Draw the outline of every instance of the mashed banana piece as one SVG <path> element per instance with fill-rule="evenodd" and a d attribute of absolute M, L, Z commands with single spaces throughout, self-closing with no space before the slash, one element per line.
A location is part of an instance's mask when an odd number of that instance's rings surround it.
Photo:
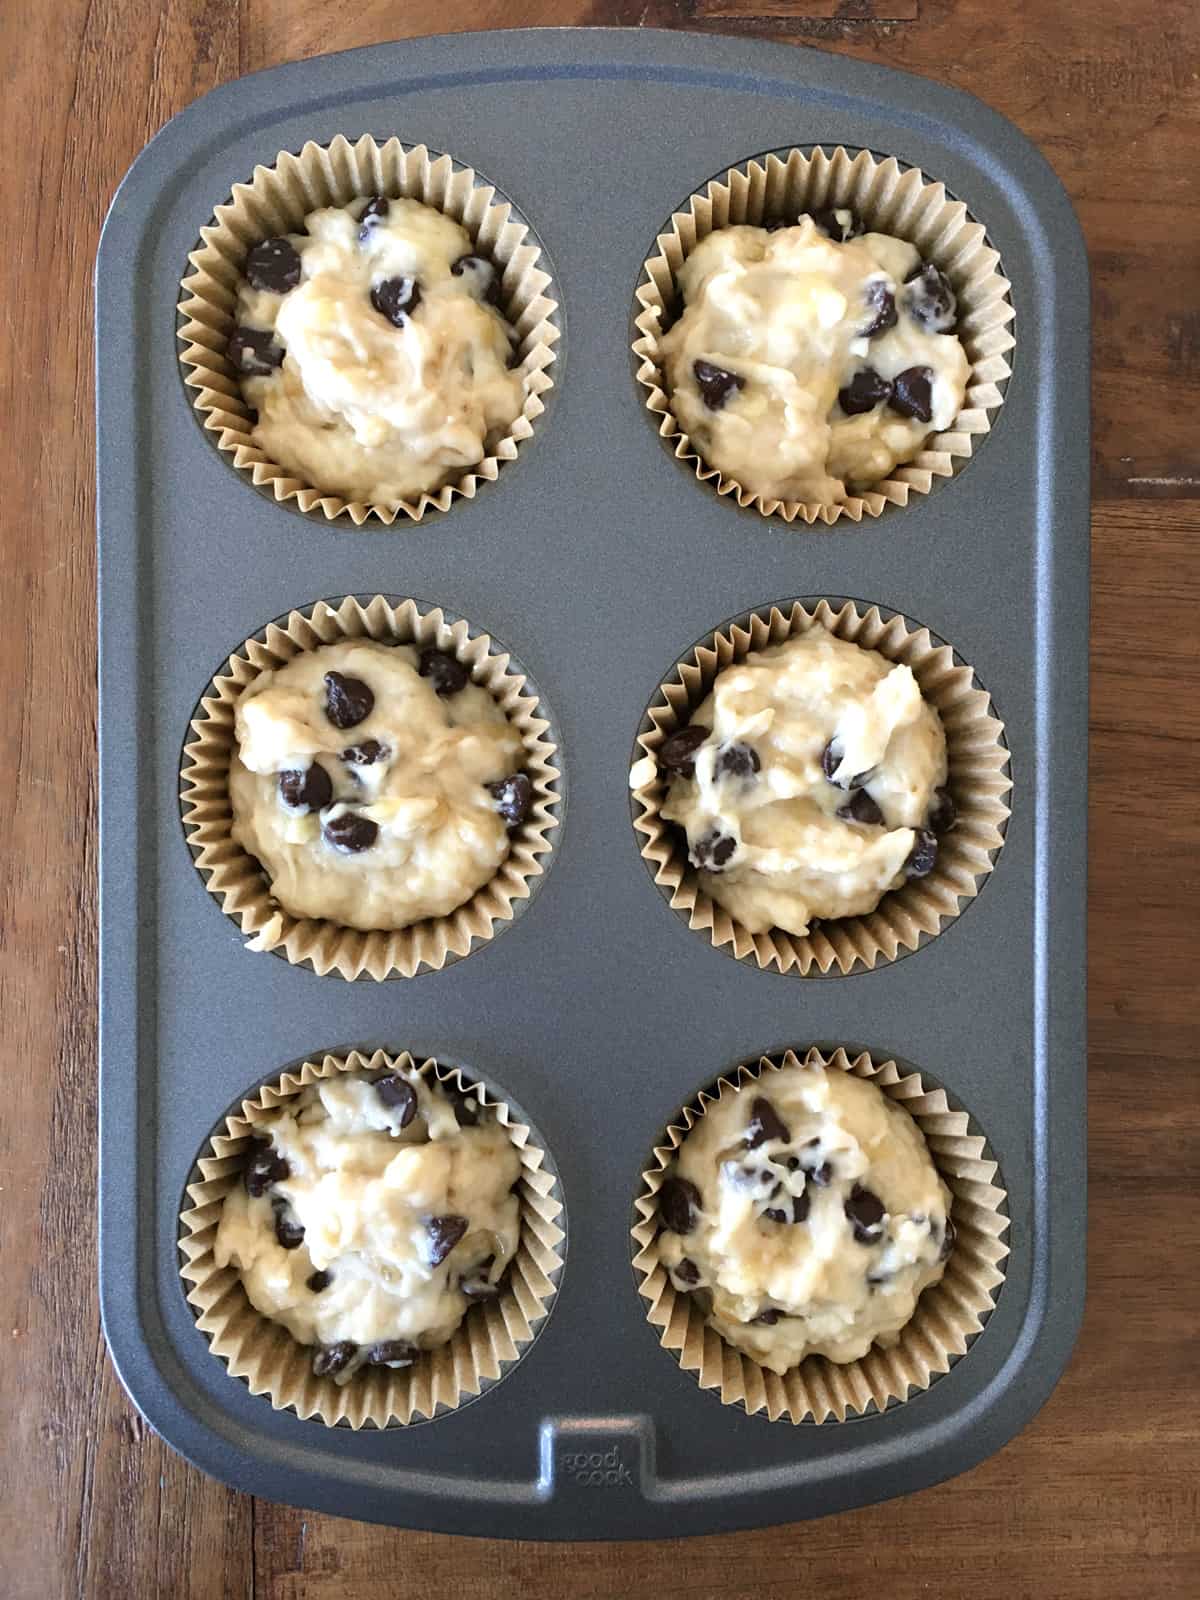
<path fill-rule="evenodd" d="M 366 639 L 321 646 L 254 680 L 238 700 L 230 784 L 234 840 L 263 864 L 275 900 L 295 917 L 311 917 L 361 929 L 403 928 L 422 918 L 449 914 L 492 878 L 510 848 L 503 804 L 504 780 L 521 766 L 521 738 L 486 689 L 467 680 L 466 670 L 450 657 Z M 511 780 L 529 790 L 524 775 Z"/>
<path fill-rule="evenodd" d="M 518 1154 L 502 1125 L 471 1096 L 462 1114 L 475 1123 L 460 1127 L 454 1102 L 441 1088 L 398 1066 L 382 1074 L 340 1074 L 311 1085 L 256 1126 L 261 1139 L 248 1156 L 244 1182 L 231 1190 L 224 1203 L 214 1246 L 216 1263 L 236 1268 L 252 1305 L 303 1344 L 318 1347 L 313 1370 L 343 1380 L 364 1363 L 400 1367 L 452 1337 L 474 1299 L 492 1298 L 519 1245 L 519 1200 L 511 1191 L 521 1172 Z"/>
<path fill-rule="evenodd" d="M 508 367 L 516 333 L 487 299 L 497 280 L 492 264 L 472 254 L 471 238 L 456 221 L 412 199 L 392 199 L 314 211 L 304 219 L 304 233 L 266 241 L 248 256 L 230 354 L 248 403 L 259 413 L 252 437 L 272 460 L 324 492 L 388 504 L 440 487 L 483 459 L 522 411 L 523 387 L 520 375 Z"/>
<path fill-rule="evenodd" d="M 850 490 L 875 484 L 918 453 L 927 435 L 950 428 L 962 406 L 969 373 L 968 358 L 954 333 L 955 299 L 947 281 L 906 242 L 877 232 L 839 240 L 825 235 L 807 214 L 796 225 L 774 231 L 740 224 L 717 230 L 696 246 L 677 275 L 686 309 L 661 342 L 673 412 L 704 461 L 764 498 L 827 504 L 844 502 Z M 834 213 L 842 233 L 853 225 L 849 212 Z"/>
<path fill-rule="evenodd" d="M 690 727 L 705 736 L 682 766 L 675 761 L 662 816 L 683 826 L 704 890 L 751 933 L 779 927 L 797 936 L 808 933 L 810 921 L 872 912 L 887 891 L 933 868 L 937 845 L 930 827 L 947 774 L 946 739 L 937 712 L 923 700 L 912 670 L 815 627 L 781 644 L 751 654 L 717 676 L 710 696 L 693 712 Z M 664 766 L 671 757 L 671 740 L 659 752 Z"/>
<path fill-rule="evenodd" d="M 811 1353 L 842 1363 L 863 1357 L 874 1343 L 891 1346 L 912 1316 L 922 1290 L 941 1279 L 954 1238 L 949 1191 L 941 1180 L 916 1122 L 872 1083 L 817 1063 L 764 1072 L 760 1081 L 725 1096 L 694 1124 L 660 1193 L 661 1257 L 678 1289 L 697 1294 L 721 1336 L 776 1374 L 785 1372 Z"/>

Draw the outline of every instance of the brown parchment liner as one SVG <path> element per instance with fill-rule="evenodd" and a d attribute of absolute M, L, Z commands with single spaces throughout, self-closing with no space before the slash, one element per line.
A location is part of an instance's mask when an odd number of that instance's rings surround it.
<path fill-rule="evenodd" d="M 186 1188 L 187 1206 L 180 1218 L 181 1273 L 200 1329 L 233 1377 L 245 1379 L 252 1394 L 266 1395 L 275 1409 L 291 1409 L 301 1418 L 317 1417 L 327 1425 L 388 1427 L 444 1414 L 498 1381 L 521 1358 L 550 1309 L 563 1261 L 558 1247 L 565 1236 L 555 1220 L 562 1213 L 553 1172 L 545 1169 L 546 1153 L 530 1142 L 530 1127 L 516 1120 L 505 1102 L 493 1098 L 483 1086 L 431 1058 L 418 1063 L 407 1051 L 394 1056 L 379 1050 L 369 1056 L 356 1052 L 310 1060 L 242 1102 L 241 1112 L 225 1118 L 224 1131 L 213 1134 L 198 1162 L 200 1177 Z M 270 1111 L 311 1084 L 339 1073 L 395 1069 L 412 1070 L 452 1088 L 469 1088 L 507 1130 L 520 1157 L 520 1242 L 505 1290 L 497 1300 L 474 1304 L 451 1339 L 404 1369 L 362 1367 L 343 1385 L 311 1373 L 313 1347 L 301 1344 L 250 1305 L 235 1267 L 215 1265 L 214 1246 L 224 1198 L 242 1178 L 245 1152 L 252 1133 Z"/>
<path fill-rule="evenodd" d="M 772 153 L 732 169 L 691 196 L 685 209 L 674 213 L 643 268 L 633 352 L 638 359 L 637 378 L 646 391 L 645 405 L 658 421 L 660 437 L 673 442 L 676 458 L 694 465 L 697 477 L 763 515 L 831 526 L 844 517 L 853 522 L 880 515 L 887 505 L 906 506 L 911 494 L 928 494 L 936 477 L 951 477 L 971 457 L 974 440 L 989 431 L 1011 372 L 1008 355 L 1015 343 L 1009 281 L 1000 274 L 1000 256 L 987 242 L 985 227 L 970 218 L 965 204 L 948 196 L 943 185 L 900 163 L 839 146 L 830 151 L 792 149 L 784 159 Z M 930 436 L 912 462 L 895 467 L 892 476 L 841 503 L 783 501 L 754 493 L 701 459 L 672 412 L 659 341 L 683 306 L 675 284 L 679 269 L 696 245 L 717 228 L 795 217 L 802 211 L 825 207 L 849 207 L 871 229 L 910 241 L 948 276 L 958 300 L 957 332 L 972 367 L 962 409 L 950 430 Z"/>
<path fill-rule="evenodd" d="M 849 600 L 836 610 L 823 598 L 810 609 L 797 600 L 786 611 L 771 605 L 751 614 L 747 623 L 719 630 L 678 664 L 659 689 L 647 713 L 648 726 L 638 735 L 638 757 L 655 757 L 664 737 L 684 723 L 708 694 L 718 673 L 750 654 L 817 626 L 912 669 L 924 698 L 938 711 L 947 737 L 948 787 L 958 810 L 957 826 L 941 837 L 934 872 L 887 893 L 873 913 L 823 922 L 801 937 L 778 928 L 752 934 L 702 890 L 696 870 L 689 864 L 683 830 L 665 822 L 660 812 L 668 787 L 655 759 L 654 778 L 633 788 L 633 814 L 642 854 L 670 906 L 686 915 L 690 928 L 706 932 L 714 945 L 765 968 L 802 974 L 866 970 L 916 948 L 959 914 L 961 903 L 975 896 L 1002 846 L 1009 809 L 1003 798 L 1012 786 L 1007 771 L 1009 753 L 987 693 L 977 685 L 971 668 L 956 661 L 951 647 L 935 643 L 928 630 L 895 615 L 885 618 L 876 606 L 861 611 Z"/>
<path fill-rule="evenodd" d="M 504 653 L 491 654 L 489 636 L 473 632 L 466 621 L 449 622 L 441 610 L 378 595 L 364 602 L 351 595 L 334 605 L 323 601 L 271 624 L 232 653 L 202 696 L 182 753 L 181 810 L 187 841 L 208 889 L 251 939 L 249 949 L 273 951 L 318 973 L 336 973 L 346 979 L 408 977 L 468 954 L 514 917 L 516 904 L 529 898 L 545 869 L 541 858 L 551 851 L 559 770 L 548 722 L 537 714 L 538 699 Z M 260 673 L 280 667 L 298 654 L 332 642 L 360 637 L 450 651 L 470 669 L 472 680 L 489 690 L 521 737 L 524 765 L 534 790 L 530 814 L 510 836 L 510 850 L 492 879 L 448 916 L 425 919 L 402 929 L 361 931 L 328 921 L 295 917 L 272 899 L 259 863 L 233 840 L 228 776 L 236 749 L 235 715 L 238 696 Z"/>
<path fill-rule="evenodd" d="M 276 499 L 332 521 L 344 513 L 359 527 L 371 517 L 389 526 L 400 513 L 417 522 L 430 510 L 447 511 L 455 497 L 473 498 L 482 483 L 495 480 L 502 464 L 513 459 L 544 409 L 543 395 L 552 387 L 557 305 L 539 247 L 526 224 L 512 215 L 512 206 L 470 170 L 421 146 L 406 147 L 395 137 L 382 144 L 365 135 L 353 144 L 340 135 L 326 147 L 309 142 L 296 154 L 281 152 L 272 166 L 257 166 L 249 183 L 235 185 L 230 200 L 216 208 L 212 223 L 200 229 L 200 245 L 189 257 L 189 271 L 181 283 L 179 339 L 185 382 L 195 393 L 193 404 L 222 452 L 258 486 L 269 488 Z M 272 461 L 251 438 L 253 420 L 225 351 L 235 320 L 238 287 L 247 250 L 264 238 L 300 228 L 304 215 L 320 207 L 341 206 L 375 194 L 414 198 L 446 213 L 464 226 L 476 247 L 500 267 L 503 312 L 518 332 L 524 397 L 522 410 L 507 433 L 483 460 L 440 489 L 395 503 L 351 501 L 307 483 Z"/>
<path fill-rule="evenodd" d="M 640 1294 L 648 1302 L 647 1319 L 659 1332 L 660 1342 L 704 1388 L 718 1390 L 723 1404 L 743 1406 L 749 1416 L 764 1411 L 770 1420 L 826 1422 L 885 1408 L 925 1389 L 963 1355 L 990 1315 L 1005 1275 L 1001 1264 L 1010 1252 L 1001 1237 L 1009 1225 L 1006 1191 L 998 1185 L 998 1167 L 965 1113 L 952 1110 L 942 1089 L 926 1089 L 918 1072 L 902 1072 L 891 1059 L 877 1064 L 866 1051 L 851 1060 L 840 1046 L 828 1058 L 814 1047 L 802 1059 L 793 1051 L 747 1063 L 682 1109 L 680 1120 L 667 1126 L 666 1143 L 654 1149 L 655 1165 L 642 1174 L 643 1187 L 634 1207 L 640 1219 L 632 1230 Z M 875 1344 L 864 1358 L 846 1364 L 811 1355 L 781 1377 L 722 1340 L 692 1297 L 675 1290 L 658 1252 L 657 1194 L 680 1145 L 709 1107 L 773 1072 L 814 1062 L 873 1082 L 916 1120 L 937 1169 L 953 1195 L 951 1213 L 957 1236 L 942 1279 L 923 1293 L 913 1316 L 890 1349 Z"/>

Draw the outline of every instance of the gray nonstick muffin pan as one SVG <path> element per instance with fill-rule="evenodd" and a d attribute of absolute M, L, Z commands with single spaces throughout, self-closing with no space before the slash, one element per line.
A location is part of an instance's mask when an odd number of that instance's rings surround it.
<path fill-rule="evenodd" d="M 805 49 L 661 32 L 548 30 L 408 41 L 280 68 L 218 88 L 172 121 L 137 160 L 112 203 L 97 266 L 101 691 L 101 1293 L 105 1330 L 119 1375 L 148 1422 L 191 1461 L 244 1491 L 348 1516 L 452 1532 L 533 1538 L 646 1537 L 710 1532 L 819 1515 L 912 1490 L 969 1468 L 1007 1441 L 1047 1399 L 1075 1340 L 1085 1291 L 1084 944 L 1088 561 L 1088 279 L 1081 234 L 1059 182 L 1019 132 L 975 100 L 934 83 Z M 548 880 L 504 935 L 440 971 L 388 983 L 343 982 L 250 951 L 193 866 L 179 818 L 180 750 L 198 697 L 233 648 L 288 610 L 345 593 L 404 595 L 448 608 L 511 649 L 539 688 L 560 740 L 566 793 Z M 357 529 L 276 504 L 233 468 L 197 423 L 178 363 L 176 304 L 189 250 L 231 187 L 282 151 L 368 132 L 449 153 L 510 199 L 543 244 L 563 331 L 545 416 L 494 484 L 419 523 Z M 476 1401 L 416 1426 L 353 1431 L 275 1411 L 211 1355 L 184 1296 L 177 1243 L 182 1194 L 208 1135 L 246 1091 L 298 1060 L 351 1047 L 405 1049 L 461 1064 L 527 1112 L 561 1179 L 566 1265 L 550 1317 L 524 1359 Z M 1016 313 L 1013 375 L 991 432 L 955 476 L 877 518 L 811 530 L 740 510 L 673 458 L 645 407 L 630 351 L 635 285 L 667 218 L 711 177 L 761 152 L 813 145 L 864 147 L 919 167 L 967 204 L 1001 254 Z M 771 602 L 828 595 L 876 603 L 928 627 L 974 668 L 1005 725 L 1013 779 L 1006 842 L 977 899 L 920 950 L 864 973 L 803 979 L 730 958 L 674 915 L 645 868 L 631 822 L 627 772 L 646 707 L 677 660 L 723 620 Z M 682 1104 L 739 1060 L 809 1043 L 863 1048 L 917 1070 L 971 1115 L 999 1163 L 1011 1222 L 1005 1283 L 986 1328 L 949 1372 L 903 1404 L 841 1422 L 796 1425 L 721 1403 L 661 1348 L 636 1289 L 629 1228 L 649 1152 Z"/>

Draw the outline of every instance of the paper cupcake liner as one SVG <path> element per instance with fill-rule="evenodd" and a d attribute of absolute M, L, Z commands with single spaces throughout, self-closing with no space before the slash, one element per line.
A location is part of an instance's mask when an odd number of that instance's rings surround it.
<path fill-rule="evenodd" d="M 181 1271 L 199 1328 L 233 1377 L 245 1380 L 252 1394 L 267 1396 L 273 1408 L 353 1428 L 403 1425 L 449 1412 L 496 1383 L 522 1358 L 549 1312 L 563 1263 L 556 1175 L 548 1169 L 546 1153 L 530 1141 L 531 1130 L 481 1084 L 430 1058 L 418 1065 L 407 1052 L 392 1056 L 379 1049 L 369 1056 L 358 1052 L 314 1059 L 263 1088 L 224 1120 L 224 1131 L 213 1133 L 197 1163 L 200 1176 L 186 1187 L 187 1206 L 180 1218 Z M 270 1111 L 311 1084 L 340 1072 L 374 1071 L 398 1066 L 458 1089 L 470 1089 L 507 1130 L 520 1157 L 520 1244 L 503 1293 L 495 1300 L 474 1304 L 451 1339 L 403 1370 L 364 1366 L 344 1385 L 311 1373 L 312 1350 L 252 1307 L 235 1268 L 216 1266 L 214 1246 L 224 1198 L 241 1180 L 249 1137 Z"/>
<path fill-rule="evenodd" d="M 538 694 L 485 635 L 411 599 L 393 600 L 378 595 L 368 600 L 322 601 L 270 624 L 232 654 L 202 695 L 183 750 L 180 805 L 187 842 L 208 889 L 251 939 L 249 949 L 269 950 L 320 974 L 335 972 L 345 979 L 410 977 L 466 955 L 508 924 L 539 884 L 558 820 L 552 808 L 559 804 L 557 752 L 539 708 Z M 452 913 L 393 930 L 358 931 L 329 921 L 295 917 L 272 899 L 260 864 L 233 839 L 228 770 L 236 750 L 235 715 L 238 696 L 260 673 L 278 668 L 298 654 L 335 641 L 362 637 L 448 650 L 470 668 L 472 679 L 489 690 L 523 741 L 524 769 L 534 786 L 530 814 L 512 834 L 509 852 L 493 878 Z"/>
<path fill-rule="evenodd" d="M 812 1047 L 803 1059 L 871 1081 L 915 1118 L 937 1168 L 951 1192 L 956 1240 L 941 1281 L 923 1292 L 913 1317 L 889 1349 L 876 1345 L 860 1360 L 842 1364 L 814 1355 L 780 1376 L 723 1341 L 692 1297 L 676 1290 L 658 1252 L 658 1191 L 684 1138 L 710 1106 L 770 1073 L 802 1063 L 794 1051 L 744 1064 L 681 1110 L 681 1120 L 667 1127 L 664 1144 L 654 1149 L 654 1165 L 642 1174 L 643 1187 L 634 1207 L 640 1219 L 632 1230 L 640 1294 L 648 1302 L 647 1319 L 659 1332 L 660 1344 L 706 1389 L 718 1390 L 723 1405 L 741 1405 L 750 1416 L 764 1411 L 769 1419 L 820 1423 L 886 1409 L 927 1388 L 965 1353 L 992 1311 L 1005 1274 L 1001 1264 L 1010 1252 L 1000 1236 L 1009 1228 L 1006 1191 L 998 1185 L 998 1166 L 966 1113 L 952 1110 L 942 1089 L 926 1089 L 919 1073 L 902 1071 L 893 1060 L 876 1063 L 865 1051 L 852 1060 L 840 1046 L 828 1057 Z"/>
<path fill-rule="evenodd" d="M 401 512 L 416 522 L 431 510 L 446 511 L 457 495 L 469 500 L 514 457 L 544 409 L 543 395 L 552 387 L 557 306 L 540 246 L 526 223 L 513 215 L 513 207 L 471 170 L 420 146 L 406 147 L 395 137 L 382 144 L 365 135 L 353 145 L 340 135 L 328 147 L 307 142 L 298 154 L 280 152 L 273 166 L 257 166 L 249 183 L 235 185 L 230 200 L 216 209 L 212 223 L 200 230 L 200 245 L 189 257 L 190 270 L 181 283 L 179 340 L 185 383 L 196 392 L 193 403 L 220 450 L 257 486 L 269 489 L 276 499 L 331 521 L 345 514 L 359 527 L 371 517 L 389 526 Z M 500 266 L 503 310 L 518 334 L 525 403 L 510 430 L 481 462 L 440 489 L 392 504 L 350 500 L 309 484 L 268 458 L 251 437 L 253 420 L 225 351 L 233 326 L 246 251 L 263 238 L 298 228 L 307 212 L 375 195 L 415 198 L 451 216 L 468 230 L 474 246 Z"/>
<path fill-rule="evenodd" d="M 892 960 L 935 936 L 979 890 L 1003 843 L 1009 809 L 1002 798 L 1012 787 L 1007 771 L 1009 753 L 987 692 L 978 686 L 971 668 L 957 661 L 951 648 L 934 640 L 928 630 L 874 607 L 861 611 L 848 599 L 836 611 L 824 598 L 810 606 L 795 600 L 786 611 L 770 605 L 716 631 L 680 662 L 660 688 L 644 718 L 631 775 L 633 819 L 643 857 L 668 903 L 696 930 L 706 932 L 715 948 L 729 947 L 732 955 L 781 972 L 846 974 Z M 924 698 L 938 711 L 947 737 L 948 786 L 958 811 L 955 828 L 940 837 L 936 868 L 928 875 L 887 893 L 872 913 L 822 922 L 802 937 L 777 928 L 752 934 L 702 890 L 696 870 L 689 864 L 683 832 L 660 814 L 668 787 L 656 759 L 663 738 L 687 721 L 710 691 L 717 674 L 754 651 L 777 644 L 816 625 L 912 669 Z"/>
<path fill-rule="evenodd" d="M 911 494 L 928 494 L 935 478 L 952 476 L 972 456 L 973 441 L 990 430 L 1011 372 L 1008 355 L 1015 343 L 1009 281 L 1001 275 L 999 254 L 988 244 L 985 228 L 971 218 L 964 203 L 948 196 L 944 186 L 896 160 L 840 147 L 762 156 L 731 170 L 691 196 L 685 209 L 674 213 L 643 268 L 634 349 L 647 409 L 658 419 L 660 437 L 673 442 L 675 457 L 693 465 L 697 477 L 764 515 L 827 525 L 881 514 L 887 505 L 906 506 Z M 913 462 L 897 466 L 889 478 L 840 504 L 778 500 L 751 492 L 730 476 L 703 461 L 672 412 L 659 343 L 681 306 L 676 277 L 687 255 L 712 231 L 733 224 L 756 224 L 823 207 L 848 207 L 872 229 L 909 240 L 948 276 L 959 302 L 957 332 L 972 368 L 963 406 L 951 430 L 929 436 Z"/>

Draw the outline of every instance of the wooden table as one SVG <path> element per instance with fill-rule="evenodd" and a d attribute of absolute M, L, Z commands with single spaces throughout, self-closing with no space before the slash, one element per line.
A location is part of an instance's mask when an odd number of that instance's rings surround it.
<path fill-rule="evenodd" d="M 1200 700 L 1194 627 L 1200 596 L 1200 7 L 1183 0 L 666 0 L 6 0 L 0 14 L 10 163 L 2 170 L 3 526 L 4 803 L 0 809 L 0 1002 L 8 1089 L 0 1161 L 0 1254 L 8 1328 L 0 1391 L 7 1438 L 0 1459 L 0 1591 L 11 1600 L 74 1596 L 338 1600 L 662 1596 L 908 1600 L 919 1595 L 1162 1600 L 1200 1593 L 1196 1086 Z M 980 94 L 1038 141 L 1074 196 L 1091 248 L 1096 319 L 1090 940 L 1090 1299 L 1080 1346 L 1055 1396 L 1021 1438 L 972 1473 L 911 1499 L 774 1531 L 645 1545 L 543 1547 L 400 1533 L 252 1501 L 200 1476 L 154 1438 L 126 1401 L 107 1361 L 94 1292 L 95 1059 L 94 740 L 91 273 L 99 226 L 118 178 L 154 130 L 204 90 L 255 68 L 404 34 L 560 22 L 686 26 L 776 36 L 924 72 Z"/>

